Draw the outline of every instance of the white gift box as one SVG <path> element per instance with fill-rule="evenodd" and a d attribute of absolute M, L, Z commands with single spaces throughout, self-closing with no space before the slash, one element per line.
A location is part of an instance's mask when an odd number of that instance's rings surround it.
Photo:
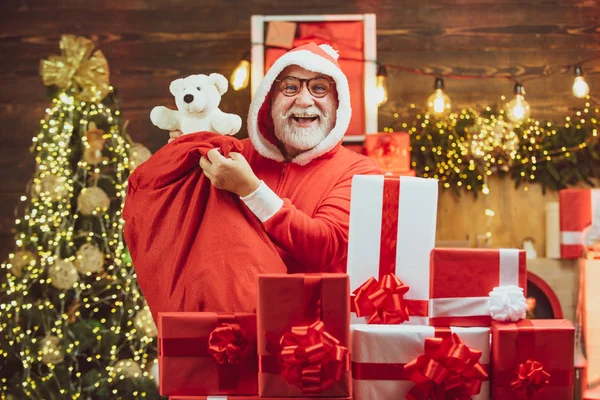
<path fill-rule="evenodd" d="M 415 308 L 424 312 L 414 312 L 406 324 L 427 325 L 430 273 L 430 253 L 435 244 L 438 186 L 438 180 L 405 176 L 397 177 L 378 175 L 355 175 L 352 181 L 347 272 L 350 279 L 350 291 L 354 291 L 372 277 L 380 280 L 383 275 L 392 272 L 406 285 L 410 287 L 404 297 Z M 353 313 L 352 323 L 364 323 L 367 319 L 359 318 Z"/>
<path fill-rule="evenodd" d="M 375 325 L 355 324 L 351 325 L 352 345 L 351 353 L 353 372 L 353 399 L 358 400 L 388 400 L 404 399 L 407 393 L 415 386 L 415 382 L 408 380 L 391 380 L 375 379 L 371 376 L 366 379 L 359 379 L 361 366 L 369 370 L 369 365 L 360 364 L 389 364 L 392 369 L 399 368 L 424 354 L 425 339 L 436 337 L 436 328 L 428 326 L 402 325 Z M 486 371 L 489 370 L 490 354 L 490 327 L 465 328 L 457 327 L 450 327 L 451 332 L 457 334 L 464 344 L 472 349 L 481 351 L 482 355 L 479 361 Z M 480 392 L 471 398 L 477 400 L 484 400 L 489 399 L 489 379 L 482 382 Z M 370 370 L 369 375 L 377 375 L 377 371 Z"/>

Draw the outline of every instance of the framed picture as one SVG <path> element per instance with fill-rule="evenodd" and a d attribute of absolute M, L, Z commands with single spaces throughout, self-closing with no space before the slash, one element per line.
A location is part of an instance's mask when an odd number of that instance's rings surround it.
<path fill-rule="evenodd" d="M 348 130 L 344 138 L 345 143 L 357 142 L 362 143 L 366 134 L 378 133 L 378 109 L 375 98 L 377 66 L 376 18 L 374 14 L 353 14 L 351 15 L 323 15 L 275 16 L 255 15 L 251 17 L 251 92 L 253 96 L 260 81 L 275 60 L 290 49 L 309 42 L 331 45 L 340 55 L 338 62 L 348 79 L 351 97 L 352 116 Z"/>

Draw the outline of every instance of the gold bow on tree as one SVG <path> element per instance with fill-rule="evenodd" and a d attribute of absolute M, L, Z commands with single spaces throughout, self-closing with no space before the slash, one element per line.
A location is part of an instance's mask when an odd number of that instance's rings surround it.
<path fill-rule="evenodd" d="M 110 92 L 109 83 L 109 70 L 108 63 L 103 53 L 99 50 L 93 52 L 94 43 L 89 39 L 72 35 L 62 35 L 60 43 L 61 55 L 52 55 L 46 60 L 40 60 L 40 73 L 46 86 L 55 85 L 64 90 L 72 88 L 74 92 L 74 96 L 83 101 L 100 101 Z"/>

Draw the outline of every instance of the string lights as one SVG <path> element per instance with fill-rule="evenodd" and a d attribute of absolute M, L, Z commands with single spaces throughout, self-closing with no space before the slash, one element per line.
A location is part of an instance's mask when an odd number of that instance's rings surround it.
<path fill-rule="evenodd" d="M 531 113 L 531 109 L 529 103 L 525 99 L 525 90 L 522 84 L 516 83 L 514 87 L 514 93 L 515 97 L 505 105 L 506 110 L 508 119 L 512 122 L 519 124 L 523 122 L 528 119 Z"/>
<path fill-rule="evenodd" d="M 589 93 L 589 87 L 583 76 L 583 68 L 579 65 L 575 65 L 574 71 L 576 76 L 574 80 L 572 91 L 575 97 L 580 98 L 585 98 Z"/>
<path fill-rule="evenodd" d="M 234 70 L 230 78 L 230 83 L 233 89 L 237 91 L 242 90 L 248 87 L 250 74 L 250 67 L 249 52 L 246 52 Z"/>
<path fill-rule="evenodd" d="M 444 92 L 444 80 L 439 77 L 435 79 L 434 89 L 435 89 L 433 94 L 428 97 L 427 102 L 427 108 L 429 112 L 438 117 L 445 115 L 449 113 L 451 109 L 451 102 L 449 97 Z"/>
<path fill-rule="evenodd" d="M 379 107 L 386 103 L 388 99 L 387 76 L 387 71 L 384 65 L 379 65 L 377 74 L 376 79 L 376 96 L 377 106 Z"/>

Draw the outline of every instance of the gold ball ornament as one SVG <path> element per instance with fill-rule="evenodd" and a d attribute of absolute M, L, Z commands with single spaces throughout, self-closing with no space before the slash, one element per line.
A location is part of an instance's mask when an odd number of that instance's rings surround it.
<path fill-rule="evenodd" d="M 77 199 L 78 208 L 81 214 L 86 215 L 92 215 L 95 211 L 106 212 L 110 205 L 110 200 L 107 194 L 101 188 L 97 187 L 90 187 L 82 189 L 82 190 Z"/>
<path fill-rule="evenodd" d="M 69 192 L 67 182 L 67 178 L 63 176 L 59 176 L 49 173 L 48 174 L 44 174 L 34 180 L 34 184 L 32 188 L 32 193 L 34 197 L 48 197 L 52 202 L 68 196 Z"/>
<path fill-rule="evenodd" d="M 135 315 L 134 321 L 134 327 L 135 325 L 137 335 L 141 337 L 145 336 L 153 338 L 157 336 L 158 332 L 150 311 L 148 308 L 144 308 Z"/>
<path fill-rule="evenodd" d="M 129 150 L 130 166 L 131 171 L 134 171 L 136 167 L 149 159 L 152 155 L 150 150 L 140 143 L 134 143 Z"/>
<path fill-rule="evenodd" d="M 14 276 L 19 278 L 22 277 L 24 268 L 29 265 L 34 266 L 37 262 L 37 256 L 33 253 L 27 250 L 20 250 L 15 252 L 12 258 L 9 259 L 11 267 L 10 271 Z"/>
<path fill-rule="evenodd" d="M 104 254 L 98 247 L 91 243 L 86 243 L 79 247 L 76 253 L 76 258 L 74 263 L 76 268 L 79 273 L 83 274 L 96 273 L 101 271 L 104 264 L 105 256 Z"/>
<path fill-rule="evenodd" d="M 132 359 L 122 359 L 117 362 L 114 367 L 114 371 L 117 376 L 121 376 L 122 375 L 128 378 L 140 378 L 143 374 L 142 370 L 137 362 Z"/>
<path fill-rule="evenodd" d="M 47 335 L 46 337 L 42 338 L 40 342 L 41 350 L 41 358 L 43 363 L 48 364 L 58 364 L 64 361 L 64 355 L 61 348 L 60 344 L 60 340 L 57 336 L 51 335 Z"/>
<path fill-rule="evenodd" d="M 48 276 L 51 280 L 51 285 L 58 289 L 65 290 L 72 288 L 75 283 L 79 280 L 79 275 L 75 266 L 73 263 L 67 260 L 58 260 L 55 264 L 51 265 L 48 270 Z"/>

